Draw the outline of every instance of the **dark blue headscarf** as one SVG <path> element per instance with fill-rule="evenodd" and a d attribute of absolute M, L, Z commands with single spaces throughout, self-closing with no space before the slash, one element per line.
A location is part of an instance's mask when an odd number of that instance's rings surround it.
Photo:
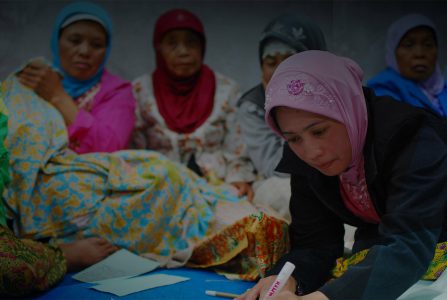
<path fill-rule="evenodd" d="M 99 6 L 95 4 L 87 2 L 76 2 L 64 7 L 57 17 L 52 34 L 51 45 L 51 49 L 53 57 L 53 66 L 62 72 L 64 76 L 62 83 L 65 91 L 72 97 L 75 98 L 83 94 L 100 81 L 108 57 L 110 52 L 112 32 L 112 23 L 106 11 Z M 101 24 L 105 29 L 107 36 L 106 52 L 103 61 L 95 75 L 89 79 L 85 80 L 78 80 L 67 74 L 62 68 L 60 63 L 59 46 L 59 39 L 61 28 L 65 21 L 76 15 L 89 15 L 101 20 Z"/>

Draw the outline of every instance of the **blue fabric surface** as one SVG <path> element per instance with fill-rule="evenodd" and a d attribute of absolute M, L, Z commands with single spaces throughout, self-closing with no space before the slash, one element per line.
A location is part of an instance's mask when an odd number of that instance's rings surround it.
<path fill-rule="evenodd" d="M 32 299 L 55 299 L 59 300 L 70 299 L 81 299 L 85 300 L 92 299 L 142 299 L 165 300 L 212 300 L 225 299 L 219 297 L 209 296 L 205 294 L 205 290 L 212 290 L 237 294 L 241 294 L 254 285 L 254 282 L 229 280 L 222 276 L 210 271 L 185 268 L 177 269 L 159 269 L 146 274 L 165 274 L 188 277 L 191 280 L 167 286 L 159 287 L 120 297 L 113 294 L 101 292 L 88 288 L 94 284 L 80 282 L 71 278 L 72 274 L 67 274 L 62 282 L 58 285 L 45 293 L 37 295 Z"/>

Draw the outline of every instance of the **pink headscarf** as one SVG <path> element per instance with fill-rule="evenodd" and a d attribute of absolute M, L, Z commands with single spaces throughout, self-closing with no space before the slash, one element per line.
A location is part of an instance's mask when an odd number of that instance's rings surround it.
<path fill-rule="evenodd" d="M 271 114 L 273 107 L 284 106 L 311 112 L 322 115 L 340 122 L 346 126 L 352 149 L 352 161 L 349 168 L 339 176 L 341 193 L 346 206 L 357 215 L 368 221 L 378 222 L 379 218 L 372 205 L 367 189 L 364 170 L 363 149 L 367 131 L 368 118 L 366 104 L 362 88 L 363 72 L 355 62 L 347 58 L 337 56 L 326 51 L 310 50 L 293 55 L 281 63 L 276 70 L 266 89 L 265 119 L 268 124 L 275 132 L 284 138 L 274 121 Z"/>

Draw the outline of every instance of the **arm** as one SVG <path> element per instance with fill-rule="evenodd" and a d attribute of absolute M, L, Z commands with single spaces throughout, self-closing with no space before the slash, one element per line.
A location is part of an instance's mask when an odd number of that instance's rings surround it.
<path fill-rule="evenodd" d="M 44 100 L 52 104 L 61 114 L 67 126 L 73 123 L 78 113 L 78 109 L 71 96 L 66 93 L 63 87 L 60 75 L 51 68 L 46 62 L 36 59 L 27 64 L 21 71 L 16 74 L 20 82 L 32 90 Z"/>
<path fill-rule="evenodd" d="M 258 172 L 259 172 L 266 177 L 270 177 L 278 174 L 274 171 L 282 156 L 282 150 L 283 142 L 267 125 L 264 120 L 264 111 L 251 102 L 243 102 L 238 110 L 238 120 L 241 127 L 242 135 L 246 145 L 250 158 Z"/>
<path fill-rule="evenodd" d="M 254 172 L 254 168 L 246 153 L 246 147 L 242 138 L 240 126 L 237 119 L 236 108 L 236 102 L 240 96 L 238 87 L 234 84 L 232 89 L 228 97 L 229 100 L 227 106 L 222 109 L 226 109 L 225 127 L 226 131 L 225 138 L 223 142 L 223 153 L 227 163 L 227 171 L 225 181 L 229 183 L 242 182 L 246 183 L 254 181 L 255 177 Z"/>
<path fill-rule="evenodd" d="M 355 266 L 350 267 L 346 273 L 338 279 L 332 280 L 319 290 L 331 299 L 362 298 L 395 299 L 419 279 L 426 270 L 432 258 L 445 218 L 447 187 L 447 147 L 434 130 L 428 127 L 421 128 L 415 138 L 390 162 L 394 162 L 389 180 L 385 180 L 387 197 L 386 202 L 386 212 L 382 217 L 379 226 L 379 234 L 384 242 L 380 245 L 373 246 L 363 261 Z"/>
<path fill-rule="evenodd" d="M 292 193 L 290 207 L 292 218 L 292 222 L 289 228 L 289 232 L 291 241 L 291 249 L 289 253 L 282 257 L 270 271 L 266 274 L 266 278 L 260 280 L 258 284 L 242 297 L 239 299 L 250 300 L 254 300 L 259 295 L 263 296 L 274 280 L 286 261 L 293 263 L 296 267 L 284 290 L 294 294 L 298 283 L 300 289 L 299 294 L 306 294 L 306 297 L 294 299 L 328 299 L 320 292 L 316 292 L 330 277 L 330 272 L 335 264 L 335 259 L 343 255 L 343 239 L 344 229 L 342 221 L 335 216 L 315 195 L 311 189 L 307 178 L 291 175 Z M 335 184 L 338 186 L 337 182 L 332 181 L 332 185 Z M 333 187 L 330 191 L 334 191 Z"/>
<path fill-rule="evenodd" d="M 135 122 L 135 100 L 133 96 L 130 83 L 124 82 L 118 87 L 102 96 L 90 112 L 80 109 L 74 122 L 68 126 L 68 131 L 70 142 L 74 146 L 73 148 L 77 153 L 100 152 L 111 152 L 121 150 L 126 148 L 130 138 Z"/>

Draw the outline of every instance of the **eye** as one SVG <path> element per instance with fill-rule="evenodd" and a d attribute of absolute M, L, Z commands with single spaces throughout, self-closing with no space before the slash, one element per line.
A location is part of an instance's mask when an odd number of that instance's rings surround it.
<path fill-rule="evenodd" d="M 405 41 L 401 43 L 401 47 L 407 48 L 411 48 L 413 45 L 413 43 L 409 41 Z"/>
<path fill-rule="evenodd" d="M 191 37 L 189 37 L 188 41 L 187 39 L 187 44 L 190 46 L 196 46 L 200 44 L 200 40 L 197 37 L 193 36 Z"/>
<path fill-rule="evenodd" d="M 99 42 L 93 42 L 90 44 L 92 48 L 99 49 L 105 48 L 105 43 Z"/>
<path fill-rule="evenodd" d="M 300 139 L 302 138 L 298 136 L 295 136 L 287 138 L 287 142 L 290 144 L 296 144 L 300 143 L 302 139 Z"/>
<path fill-rule="evenodd" d="M 425 47 L 428 48 L 432 48 L 436 47 L 436 45 L 434 41 L 426 41 L 424 44 Z"/>
<path fill-rule="evenodd" d="M 322 136 L 326 133 L 328 128 L 322 128 L 320 129 L 316 129 L 312 131 L 312 134 L 317 137 L 321 137 Z"/>
<path fill-rule="evenodd" d="M 80 37 L 76 36 L 72 36 L 67 39 L 67 40 L 74 45 L 78 45 L 78 44 L 82 43 L 82 39 Z"/>

